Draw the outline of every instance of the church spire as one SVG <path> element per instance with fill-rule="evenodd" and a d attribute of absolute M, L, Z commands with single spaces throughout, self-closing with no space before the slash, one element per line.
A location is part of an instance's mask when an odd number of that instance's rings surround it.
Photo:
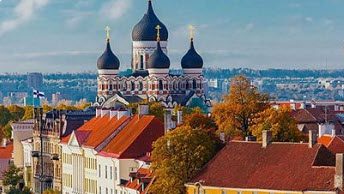
<path fill-rule="evenodd" d="M 189 25 L 189 34 L 191 41 L 193 41 L 195 33 L 195 27 L 193 25 Z"/>
<path fill-rule="evenodd" d="M 109 43 L 110 41 L 110 34 L 111 28 L 108 26 L 105 27 L 106 37 L 106 42 Z"/>

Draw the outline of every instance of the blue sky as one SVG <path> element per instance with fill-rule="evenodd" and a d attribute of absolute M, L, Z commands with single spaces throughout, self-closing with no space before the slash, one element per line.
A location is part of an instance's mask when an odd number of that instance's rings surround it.
<path fill-rule="evenodd" d="M 170 35 L 168 48 L 173 68 L 179 68 L 181 58 L 188 47 L 188 36 L 187 27 L 190 23 L 196 26 L 196 38 L 195 42 L 197 49 L 205 61 L 205 67 L 219 67 L 230 68 L 245 67 L 257 69 L 278 68 L 295 69 L 329 69 L 344 68 L 344 0 L 173 0 L 153 0 L 154 9 L 160 19 L 168 28 Z M 29 72 L 33 71 L 50 72 L 67 72 L 96 71 L 96 60 L 104 50 L 105 38 L 104 28 L 107 24 L 111 27 L 112 45 L 114 51 L 121 61 L 121 70 L 129 67 L 131 51 L 131 31 L 133 27 L 141 18 L 146 10 L 147 0 L 0 0 L 0 72 Z"/>

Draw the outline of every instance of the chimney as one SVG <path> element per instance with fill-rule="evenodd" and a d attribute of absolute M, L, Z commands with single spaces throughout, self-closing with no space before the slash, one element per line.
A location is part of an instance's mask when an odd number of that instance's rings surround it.
<path fill-rule="evenodd" d="M 265 148 L 270 144 L 272 139 L 272 135 L 271 131 L 267 130 L 264 130 L 262 133 L 262 147 Z"/>
<path fill-rule="evenodd" d="M 144 104 L 140 104 L 139 106 L 138 104 L 138 114 L 139 116 L 144 115 L 148 115 L 149 113 L 149 105 Z"/>
<path fill-rule="evenodd" d="M 4 147 L 4 149 L 7 145 L 7 139 L 5 138 L 2 139 L 1 147 Z"/>
<path fill-rule="evenodd" d="M 316 144 L 317 139 L 316 134 L 317 133 L 315 133 L 311 130 L 309 130 L 309 143 L 308 141 L 309 148 L 312 148 L 314 144 Z"/>
<path fill-rule="evenodd" d="M 316 108 L 316 103 L 317 102 L 313 101 L 311 103 L 311 108 Z"/>
<path fill-rule="evenodd" d="M 165 133 L 166 133 L 172 129 L 173 127 L 172 115 L 171 110 L 167 109 L 165 109 L 164 116 L 164 125 Z"/>
<path fill-rule="evenodd" d="M 300 109 L 305 109 L 306 107 L 306 102 L 304 101 L 300 103 Z"/>
<path fill-rule="evenodd" d="M 101 109 L 101 117 L 103 117 L 109 114 L 110 112 L 110 110 L 108 109 L 103 108 L 105 109 Z"/>
<path fill-rule="evenodd" d="M 181 125 L 183 122 L 183 111 L 179 110 L 177 112 L 177 125 Z"/>
<path fill-rule="evenodd" d="M 96 109 L 96 117 L 100 117 L 101 115 L 101 109 L 102 108 L 98 107 Z"/>
<path fill-rule="evenodd" d="M 113 117 L 117 117 L 118 113 L 118 111 L 114 109 L 113 109 L 111 110 L 110 111 L 110 119 L 115 118 Z"/>
<path fill-rule="evenodd" d="M 220 139 L 222 143 L 226 143 L 226 138 L 225 133 L 221 132 L 220 135 Z"/>
<path fill-rule="evenodd" d="M 343 175 L 344 165 L 344 154 L 342 153 L 337 153 L 336 156 L 335 172 L 334 183 L 334 187 L 342 190 L 343 188 L 343 179 L 344 179 Z"/>

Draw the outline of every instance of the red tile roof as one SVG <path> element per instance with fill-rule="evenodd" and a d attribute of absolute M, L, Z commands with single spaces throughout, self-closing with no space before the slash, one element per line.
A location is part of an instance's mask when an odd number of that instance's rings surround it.
<path fill-rule="evenodd" d="M 7 147 L 0 147 L 0 159 L 10 159 L 12 158 L 13 148 L 13 144 L 12 142 L 8 142 L 6 146 Z"/>
<path fill-rule="evenodd" d="M 314 145 L 313 148 L 309 148 L 307 144 L 279 143 L 272 143 L 266 148 L 262 148 L 261 143 L 253 142 L 238 142 L 232 141 L 227 144 L 201 171 L 191 182 L 194 183 L 203 181 L 202 185 L 209 186 L 232 188 L 240 188 L 263 189 L 291 191 L 303 191 L 307 190 L 320 191 L 325 191 L 334 190 L 334 176 L 335 172 L 334 161 L 334 156 L 325 146 L 318 144 Z"/>
<path fill-rule="evenodd" d="M 144 115 L 139 118 L 136 114 L 131 120 L 119 134 L 114 137 L 109 143 L 108 145 L 103 148 L 100 154 L 104 155 L 108 155 L 112 157 L 123 158 L 137 158 L 143 156 L 148 152 L 151 152 L 152 148 L 152 143 L 160 137 L 164 135 L 164 126 L 162 122 L 154 116 Z"/>
<path fill-rule="evenodd" d="M 318 138 L 318 143 L 325 145 L 331 152 L 335 154 L 338 153 L 344 153 L 344 136 L 340 135 L 341 136 L 335 136 L 333 137 L 329 135 L 323 135 L 322 137 Z"/>
<path fill-rule="evenodd" d="M 127 182 L 124 186 L 126 188 L 128 188 L 139 192 L 142 194 L 146 193 L 148 191 L 149 187 L 152 183 L 154 180 L 153 175 L 150 169 L 144 168 L 139 168 L 136 173 L 131 173 L 131 175 L 132 179 Z M 143 186 L 145 187 L 142 187 Z"/>

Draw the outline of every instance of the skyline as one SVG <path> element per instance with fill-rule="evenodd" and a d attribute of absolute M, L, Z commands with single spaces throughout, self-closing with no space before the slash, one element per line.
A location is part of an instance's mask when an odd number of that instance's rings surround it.
<path fill-rule="evenodd" d="M 338 69 L 344 67 L 343 21 L 344 15 L 340 8 L 344 6 L 344 2 L 337 0 L 326 0 L 278 2 L 271 0 L 257 0 L 253 2 L 248 0 L 219 0 L 215 3 L 209 0 L 172 1 L 153 0 L 154 9 L 158 17 L 167 26 L 170 35 L 168 49 L 173 68 L 180 68 L 180 60 L 189 47 L 188 32 L 188 25 L 192 24 L 196 26 L 195 47 L 205 60 L 205 68 L 210 67 L 235 68 L 240 67 L 258 69 L 274 68 L 295 69 Z M 114 51 L 121 61 L 121 71 L 129 67 L 131 52 L 131 31 L 133 27 L 142 17 L 146 10 L 147 4 L 146 0 L 105 0 L 100 3 L 95 0 L 77 0 L 72 2 L 67 0 L 1 0 L 0 5 L 0 72 L 69 72 L 96 71 L 96 61 L 105 49 L 105 33 L 104 28 L 108 25 L 111 29 L 111 44 Z"/>

